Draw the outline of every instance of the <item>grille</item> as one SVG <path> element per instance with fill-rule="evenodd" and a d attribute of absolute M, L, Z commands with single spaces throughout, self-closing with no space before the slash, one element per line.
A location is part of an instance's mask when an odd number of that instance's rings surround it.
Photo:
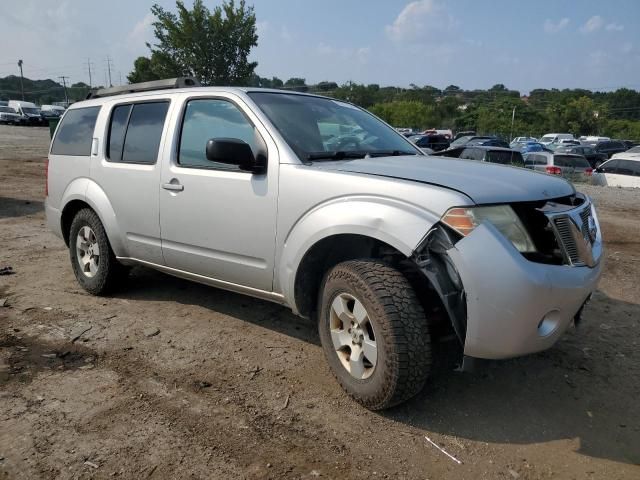
<path fill-rule="evenodd" d="M 561 216 L 563 217 L 558 217 L 553 220 L 558 236 L 558 240 L 571 263 L 575 265 L 581 263 L 580 257 L 576 243 L 572 233 L 570 224 L 571 220 L 568 216 Z"/>
<path fill-rule="evenodd" d="M 587 232 L 589 231 L 589 227 L 588 220 L 591 212 L 591 208 L 586 208 L 580 212 L 580 217 L 582 221 L 582 232 Z"/>

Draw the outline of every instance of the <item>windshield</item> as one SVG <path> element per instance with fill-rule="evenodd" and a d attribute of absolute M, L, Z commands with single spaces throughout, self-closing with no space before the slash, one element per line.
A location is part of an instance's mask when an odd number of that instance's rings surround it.
<path fill-rule="evenodd" d="M 23 112 L 29 114 L 38 114 L 40 113 L 39 109 L 31 107 L 22 107 Z"/>
<path fill-rule="evenodd" d="M 553 136 L 543 136 L 540 140 L 540 142 L 551 142 L 557 137 Z"/>
<path fill-rule="evenodd" d="M 640 146 L 635 146 L 628 150 L 627 151 L 626 153 L 640 153 Z"/>
<path fill-rule="evenodd" d="M 524 166 L 524 161 L 522 156 L 520 152 L 510 151 L 499 151 L 488 151 L 486 155 L 486 161 L 493 163 L 508 165 L 512 165 L 522 167 Z"/>
<path fill-rule="evenodd" d="M 348 103 L 330 99 L 305 95 L 267 92 L 252 92 L 248 94 L 275 126 L 289 145 L 303 161 L 325 159 L 362 158 L 366 155 L 374 156 L 407 154 L 414 155 L 420 154 L 404 137 L 369 113 Z"/>

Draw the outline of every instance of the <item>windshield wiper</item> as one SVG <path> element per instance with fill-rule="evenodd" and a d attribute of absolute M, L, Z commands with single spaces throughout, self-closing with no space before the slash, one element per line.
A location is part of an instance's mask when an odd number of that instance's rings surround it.
<path fill-rule="evenodd" d="M 310 161 L 317 160 L 332 160 L 355 159 L 363 158 L 368 156 L 371 157 L 397 156 L 404 155 L 417 155 L 417 152 L 411 151 L 389 150 L 375 150 L 371 151 L 337 151 L 315 152 L 309 153 L 306 158 Z"/>

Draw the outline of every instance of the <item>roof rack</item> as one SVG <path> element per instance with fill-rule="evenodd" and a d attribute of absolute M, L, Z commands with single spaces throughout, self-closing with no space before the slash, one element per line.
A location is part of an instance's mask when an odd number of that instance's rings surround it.
<path fill-rule="evenodd" d="M 157 90 L 181 88 L 194 87 L 200 87 L 201 85 L 198 80 L 192 77 L 176 77 L 178 78 L 165 79 L 138 83 L 92 90 L 88 94 L 87 99 L 99 98 L 123 94 Z"/>

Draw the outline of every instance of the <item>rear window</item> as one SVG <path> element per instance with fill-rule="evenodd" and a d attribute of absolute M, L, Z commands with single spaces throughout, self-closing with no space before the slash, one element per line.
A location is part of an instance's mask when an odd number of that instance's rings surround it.
<path fill-rule="evenodd" d="M 583 157 L 577 156 L 573 156 L 556 155 L 554 158 L 554 165 L 562 167 L 586 167 L 584 168 L 590 167 L 589 162 Z"/>
<path fill-rule="evenodd" d="M 543 155 L 527 155 L 526 160 L 526 165 L 547 165 L 547 157 Z"/>
<path fill-rule="evenodd" d="M 493 163 L 508 165 L 512 165 L 521 167 L 524 166 L 524 161 L 522 156 L 520 152 L 500 151 L 488 151 L 486 155 L 486 161 Z"/>
<path fill-rule="evenodd" d="M 79 156 L 90 156 L 92 141 L 96 120 L 101 107 L 88 107 L 69 110 L 64 116 L 58 128 L 51 150 L 51 154 L 56 155 Z"/>

